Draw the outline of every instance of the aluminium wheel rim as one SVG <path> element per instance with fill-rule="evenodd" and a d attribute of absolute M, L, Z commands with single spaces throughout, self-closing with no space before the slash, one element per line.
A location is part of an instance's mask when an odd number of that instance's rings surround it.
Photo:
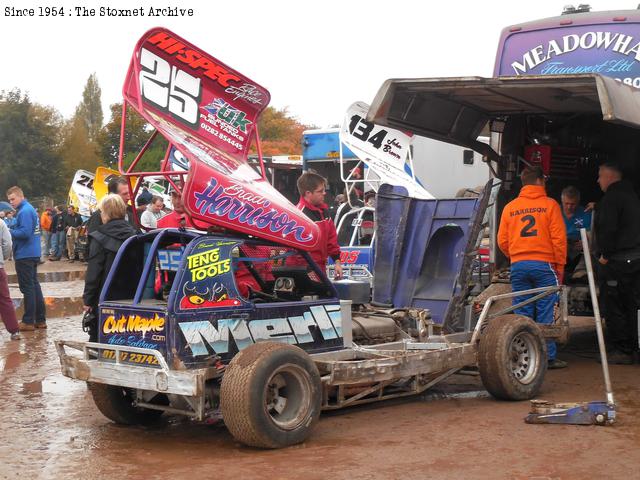
<path fill-rule="evenodd" d="M 310 414 L 312 406 L 312 387 L 309 373 L 302 367 L 292 364 L 287 364 L 281 366 L 272 373 L 265 386 L 264 399 L 264 407 L 268 416 L 275 425 L 284 430 L 293 430 L 306 422 Z"/>
<path fill-rule="evenodd" d="M 539 360 L 539 353 L 536 347 L 536 339 L 531 333 L 525 332 L 521 332 L 512 339 L 509 350 L 511 371 L 513 375 L 520 383 L 525 384 L 531 383 L 534 379 L 538 370 Z"/>

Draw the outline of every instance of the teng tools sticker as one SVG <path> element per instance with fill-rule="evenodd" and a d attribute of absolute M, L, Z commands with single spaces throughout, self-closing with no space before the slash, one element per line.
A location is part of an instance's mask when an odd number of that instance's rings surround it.
<path fill-rule="evenodd" d="M 160 118 L 187 134 L 199 137 L 206 143 L 239 159 L 245 159 L 258 116 L 269 103 L 270 96 L 267 90 L 186 41 L 168 30 L 158 28 L 146 33 L 137 45 L 124 89 L 125 98 L 145 117 Z"/>

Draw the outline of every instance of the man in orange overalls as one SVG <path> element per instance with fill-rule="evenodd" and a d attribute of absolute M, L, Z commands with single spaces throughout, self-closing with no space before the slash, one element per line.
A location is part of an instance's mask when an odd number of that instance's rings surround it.
<path fill-rule="evenodd" d="M 567 248 L 566 229 L 559 204 L 554 200 L 546 196 L 544 175 L 540 167 L 524 168 L 521 177 L 523 186 L 518 197 L 506 205 L 502 213 L 498 234 L 498 246 L 511 262 L 511 283 L 513 292 L 548 286 L 553 286 L 562 283 Z M 553 310 L 558 296 L 554 294 L 545 296 L 536 302 L 514 310 L 514 313 L 523 315 L 533 319 L 540 324 L 553 324 Z M 556 359 L 556 342 L 548 341 L 548 368 L 563 368 L 567 366 L 566 362 Z M 530 298 L 532 294 L 514 297 L 513 303 L 517 304 Z"/>

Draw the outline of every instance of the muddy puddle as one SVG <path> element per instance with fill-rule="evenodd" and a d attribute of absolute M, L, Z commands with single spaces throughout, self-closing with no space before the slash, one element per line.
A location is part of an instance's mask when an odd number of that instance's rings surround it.
<path fill-rule="evenodd" d="M 612 378 L 621 406 L 620 424 L 613 427 L 576 427 L 556 425 L 525 425 L 523 419 L 529 408 L 528 402 L 501 402 L 488 397 L 477 398 L 433 399 L 431 394 L 323 414 L 310 439 L 302 444 L 281 450 L 261 450 L 239 446 L 221 423 L 201 425 L 178 416 L 168 416 L 152 427 L 120 426 L 109 421 L 97 410 L 86 383 L 62 376 L 54 339 L 85 341 L 88 337 L 80 330 L 80 315 L 68 316 L 78 299 L 60 299 L 48 307 L 63 309 L 58 319 L 49 314 L 49 329 L 23 333 L 21 341 L 11 341 L 4 330 L 0 331 L 0 479 L 91 479 L 98 478 L 157 479 L 208 478 L 346 480 L 401 478 L 405 480 L 476 478 L 480 479 L 511 478 L 517 479 L 638 478 L 640 422 L 635 420 L 640 396 L 637 365 L 612 367 Z M 560 356 L 570 362 L 567 369 L 548 372 L 540 397 L 554 401 L 579 401 L 599 399 L 603 396 L 601 367 L 590 357 L 594 352 L 594 334 L 575 335 L 575 347 L 561 350 Z M 479 390 L 479 378 L 455 375 L 437 389 Z M 602 458 L 617 458 L 621 461 L 603 462 Z M 523 450 L 522 445 L 536 445 Z"/>
<path fill-rule="evenodd" d="M 77 270 L 75 271 L 45 272 L 38 272 L 38 279 L 40 283 L 57 282 L 63 282 L 81 280 L 85 279 L 85 270 Z M 17 274 L 8 274 L 8 283 L 17 285 L 18 281 Z"/>
<path fill-rule="evenodd" d="M 64 297 L 49 297 L 45 296 L 46 315 L 48 319 L 57 318 L 68 317 L 81 314 L 83 310 L 83 300 L 81 296 L 62 298 Z M 18 319 L 21 319 L 24 312 L 22 297 L 18 299 L 12 299 L 15 307 Z"/>

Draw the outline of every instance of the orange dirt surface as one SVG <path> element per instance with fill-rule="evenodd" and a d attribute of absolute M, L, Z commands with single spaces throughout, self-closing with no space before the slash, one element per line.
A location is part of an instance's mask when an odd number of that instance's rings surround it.
<path fill-rule="evenodd" d="M 222 424 L 202 425 L 174 416 L 167 416 L 155 427 L 126 427 L 113 424 L 97 411 L 85 383 L 62 377 L 53 339 L 87 339 L 80 329 L 80 317 L 49 318 L 49 329 L 24 333 L 21 341 L 11 341 L 5 331 L 0 332 L 0 397 L 2 401 L 0 433 L 0 478 L 77 479 L 110 478 L 147 479 L 161 478 L 316 479 L 524 479 L 561 479 L 638 478 L 640 467 L 640 380 L 640 365 L 612 366 L 611 373 L 619 409 L 618 423 L 613 427 L 546 425 L 526 425 L 523 420 L 529 410 L 529 402 L 501 402 L 488 397 L 476 375 L 457 375 L 421 396 L 323 414 L 310 439 L 301 445 L 274 451 L 259 450 L 238 445 Z M 605 400 L 601 370 L 595 359 L 595 338 L 592 332 L 579 334 L 572 345 L 559 356 L 570 363 L 569 369 L 549 371 L 539 398 L 560 402 Z"/>

